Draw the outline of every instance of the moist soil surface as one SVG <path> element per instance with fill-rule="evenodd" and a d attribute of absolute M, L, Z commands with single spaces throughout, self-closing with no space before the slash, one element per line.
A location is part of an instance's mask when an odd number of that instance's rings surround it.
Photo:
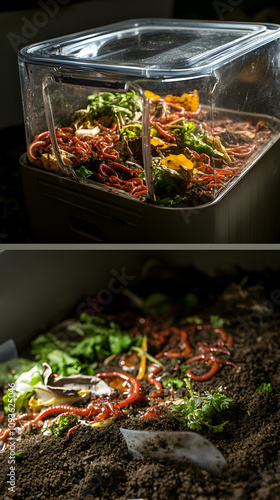
<path fill-rule="evenodd" d="M 227 499 L 274 500 L 280 498 L 280 471 L 279 448 L 280 426 L 279 393 L 280 371 L 279 361 L 280 357 L 280 292 L 268 276 L 246 276 L 242 274 L 235 281 L 197 276 L 199 304 L 193 311 L 207 321 L 211 315 L 218 315 L 226 320 L 225 329 L 232 334 L 234 341 L 230 358 L 238 367 L 225 366 L 210 380 L 203 382 L 193 382 L 193 390 L 215 392 L 220 385 L 226 394 L 235 401 L 235 405 L 223 415 L 223 420 L 230 421 L 221 434 L 203 429 L 199 432 L 208 439 L 221 451 L 227 462 L 227 467 L 219 477 L 191 463 L 178 464 L 149 458 L 137 459 L 130 457 L 124 440 L 119 429 L 121 425 L 130 429 L 161 430 L 183 430 L 180 423 L 170 418 L 141 420 L 135 412 L 127 419 L 106 428 L 93 428 L 83 425 L 74 431 L 69 439 L 66 435 L 58 437 L 45 436 L 38 430 L 24 433 L 15 445 L 16 451 L 23 450 L 27 453 L 24 458 L 16 459 L 16 492 L 8 491 L 9 449 L 0 455 L 0 483 L 1 499 L 21 499 L 114 500 L 145 499 L 151 500 L 190 499 L 206 500 Z M 256 389 L 264 382 L 271 384 L 272 392 L 257 393 Z M 168 289 L 168 279 L 163 283 Z"/>

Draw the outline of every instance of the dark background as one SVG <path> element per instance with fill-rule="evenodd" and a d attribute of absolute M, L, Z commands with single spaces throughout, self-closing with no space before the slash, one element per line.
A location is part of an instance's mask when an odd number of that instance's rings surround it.
<path fill-rule="evenodd" d="M 23 3 L 19 12 L 17 2 L 2 2 L 0 6 L 0 44 L 1 70 L 0 87 L 1 105 L 0 122 L 2 150 L 0 157 L 0 244 L 11 243 L 28 243 L 33 242 L 25 209 L 19 166 L 19 158 L 25 151 L 26 147 L 21 105 L 21 100 L 17 64 L 17 52 L 10 42 L 11 33 L 22 37 L 23 17 L 31 21 L 35 13 L 42 9 L 42 5 L 55 2 L 59 5 L 59 14 L 49 18 L 47 24 L 41 28 L 31 38 L 28 43 L 32 43 L 50 38 L 80 31 L 126 19 L 140 17 L 166 17 L 186 19 L 220 20 L 260 22 L 280 24 L 280 9 L 277 0 L 221 0 L 190 2 L 183 0 L 128 1 L 94 0 L 80 2 L 73 0 L 33 0 Z M 27 43 L 20 42 L 20 37 L 18 43 L 18 49 Z"/>

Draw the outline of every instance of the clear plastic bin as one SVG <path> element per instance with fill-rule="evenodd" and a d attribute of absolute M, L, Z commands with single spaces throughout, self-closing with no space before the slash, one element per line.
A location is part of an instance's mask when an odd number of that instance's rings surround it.
<path fill-rule="evenodd" d="M 130 199 L 138 203 L 152 204 L 160 207 L 189 209 L 200 206 L 209 206 L 223 198 L 278 140 L 280 129 L 280 94 L 279 79 L 280 57 L 280 26 L 272 25 L 153 19 L 127 21 L 29 46 L 20 51 L 19 62 L 29 164 L 59 176 L 66 176 L 79 183 L 92 187 L 92 197 L 96 194 L 96 189 Z"/>

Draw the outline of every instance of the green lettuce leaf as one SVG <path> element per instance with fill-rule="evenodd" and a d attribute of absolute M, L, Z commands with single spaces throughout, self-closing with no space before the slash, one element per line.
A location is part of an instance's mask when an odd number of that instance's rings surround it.
<path fill-rule="evenodd" d="M 89 170 L 83 165 L 79 167 L 81 168 L 75 170 L 76 175 L 80 178 L 87 178 L 93 175 L 94 173 L 93 171 Z"/>
<path fill-rule="evenodd" d="M 88 101 L 89 103 L 87 109 L 89 116 L 93 119 L 99 116 L 107 115 L 115 117 L 120 116 L 125 116 L 131 118 L 133 118 L 135 111 L 141 111 L 142 107 L 141 102 L 136 92 L 132 91 L 129 91 L 125 93 L 120 93 L 104 92 L 94 93 L 88 96 Z"/>
<path fill-rule="evenodd" d="M 119 326 L 113 322 L 106 324 L 106 321 L 94 315 L 90 315 L 86 313 L 82 313 L 79 321 L 74 322 L 68 326 L 68 331 L 76 333 L 82 339 L 76 342 L 59 339 L 51 333 L 41 335 L 32 342 L 32 353 L 35 357 L 36 361 L 42 363 L 47 362 L 51 367 L 53 372 L 59 375 L 64 376 L 81 373 L 86 374 L 94 374 L 94 370 L 92 364 L 105 358 L 111 354 L 117 354 L 127 351 L 132 345 L 141 345 L 141 338 L 136 339 L 121 330 Z"/>

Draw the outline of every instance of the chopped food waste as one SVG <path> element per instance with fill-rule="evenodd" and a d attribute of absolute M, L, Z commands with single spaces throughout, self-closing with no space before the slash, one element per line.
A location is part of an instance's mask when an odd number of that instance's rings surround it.
<path fill-rule="evenodd" d="M 181 96 L 169 95 L 161 97 L 148 90 L 144 92 L 149 104 L 149 121 L 152 174 L 155 196 L 148 197 L 143 155 L 142 139 L 143 107 L 141 99 L 133 89 L 124 93 L 97 92 L 87 96 L 87 108 L 76 110 L 71 123 L 55 129 L 56 146 L 52 145 L 50 131 L 43 131 L 36 135 L 28 147 L 28 159 L 37 167 L 59 174 L 66 172 L 80 182 L 91 183 L 99 183 L 112 189 L 118 193 L 127 194 L 142 201 L 155 203 L 160 206 L 172 207 L 196 206 L 210 202 L 234 180 L 239 177 L 241 173 L 256 157 L 264 146 L 269 142 L 272 130 L 269 124 L 256 116 L 256 120 L 240 121 L 237 113 L 216 111 L 212 113 L 200 104 L 198 92 L 185 93 Z"/>

